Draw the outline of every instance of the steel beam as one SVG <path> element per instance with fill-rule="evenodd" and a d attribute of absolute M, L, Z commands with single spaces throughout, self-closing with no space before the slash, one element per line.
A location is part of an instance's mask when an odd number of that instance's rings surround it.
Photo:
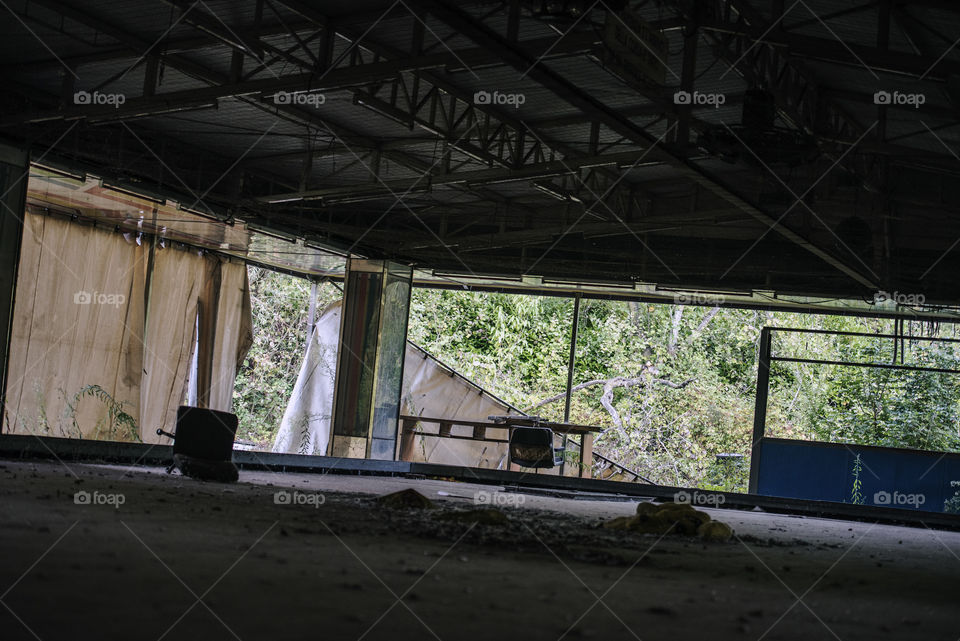
<path fill-rule="evenodd" d="M 749 22 L 728 23 L 718 20 L 700 23 L 699 27 L 705 31 L 735 36 L 737 40 L 751 44 L 762 43 L 790 57 L 812 60 L 912 78 L 923 76 L 927 80 L 943 82 L 950 76 L 960 74 L 960 63 L 949 59 L 915 54 L 862 44 L 812 36 L 775 29 L 765 33 L 770 24 L 755 21 L 763 19 L 741 1 L 733 4 L 736 9 L 742 9 Z M 705 2 L 701 6 L 712 4 Z"/>
<path fill-rule="evenodd" d="M 655 137 L 597 99 L 535 59 L 527 55 L 499 34 L 478 22 L 469 14 L 435 0 L 416 0 L 415 5 L 439 19 L 456 31 L 468 37 L 481 46 L 500 53 L 505 62 L 554 93 L 557 97 L 577 107 L 585 113 L 598 118 L 609 128 L 635 143 L 647 146 L 656 144 Z M 778 219 L 735 192 L 704 170 L 659 146 L 650 152 L 650 160 L 661 160 L 677 168 L 681 173 L 750 214 L 792 242 L 805 249 L 846 275 L 857 284 L 859 291 L 881 289 L 876 282 L 827 251 L 781 223 Z"/>

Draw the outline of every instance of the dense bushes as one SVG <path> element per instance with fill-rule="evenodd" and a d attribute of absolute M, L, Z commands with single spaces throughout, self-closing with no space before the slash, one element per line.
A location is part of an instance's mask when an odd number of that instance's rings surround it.
<path fill-rule="evenodd" d="M 597 442 L 597 450 L 660 483 L 745 489 L 745 468 L 734 458 L 717 459 L 719 453 L 750 455 L 759 335 L 764 325 L 880 333 L 892 332 L 892 321 L 828 316 L 607 301 L 583 300 L 581 306 L 574 384 L 583 386 L 573 396 L 570 421 L 607 427 Z M 409 337 L 448 364 L 511 403 L 552 420 L 562 419 L 573 303 L 571 299 L 443 290 L 415 290 L 412 298 Z M 930 449 L 959 450 L 960 392 L 957 375 L 779 362 L 772 368 L 767 434 L 785 437 Z M 246 437 L 268 446 L 278 425 L 303 355 L 310 283 L 262 270 L 250 270 L 256 341 L 237 381 L 236 406 Z M 892 362 L 892 341 L 777 332 L 774 353 L 832 360 Z M 953 345 L 905 341 L 905 364 L 957 369 L 958 355 Z M 318 309 L 340 295 L 335 286 L 322 287 Z M 929 326 L 914 322 L 909 332 L 933 331 Z M 953 336 L 955 327 L 937 328 L 940 336 Z"/>

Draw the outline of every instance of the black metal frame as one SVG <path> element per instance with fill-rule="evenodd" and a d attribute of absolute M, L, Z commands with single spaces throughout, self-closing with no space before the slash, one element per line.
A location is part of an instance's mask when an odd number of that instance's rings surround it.
<path fill-rule="evenodd" d="M 898 341 L 908 337 L 896 334 L 876 334 L 857 332 L 794 328 L 764 327 L 761 332 L 758 354 L 758 370 L 749 483 L 749 492 L 753 494 L 758 492 L 758 479 L 762 445 L 765 438 L 766 417 L 769 392 L 770 366 L 772 362 L 785 362 L 808 363 L 909 371 L 924 371 L 940 373 L 960 374 L 960 369 L 924 367 L 883 363 L 873 363 L 774 356 L 772 352 L 772 332 L 800 333 L 887 339 Z M 917 336 L 910 336 L 910 340 L 947 343 L 960 343 L 960 339 Z"/>
<path fill-rule="evenodd" d="M 0 149 L 0 161 L 11 168 L 10 180 L 0 184 L 4 192 L 0 198 L 0 433 L 2 431 L 6 415 L 6 391 L 9 366 L 9 355 L 13 328 L 14 306 L 23 232 L 23 219 L 26 199 L 29 156 L 28 151 L 2 145 Z M 22 169 L 22 174 L 16 171 L 18 165 L 8 161 L 17 161 L 16 156 L 21 156 L 19 165 Z M 10 202 L 17 201 L 16 209 L 2 201 L 9 197 Z"/>

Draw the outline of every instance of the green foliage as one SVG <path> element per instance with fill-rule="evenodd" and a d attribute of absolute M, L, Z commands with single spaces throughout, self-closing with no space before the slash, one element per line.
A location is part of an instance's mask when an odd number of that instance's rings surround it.
<path fill-rule="evenodd" d="M 409 338 L 481 385 L 493 391 L 509 402 L 520 407 L 526 407 L 539 398 L 562 392 L 565 387 L 572 302 L 566 299 L 437 290 L 414 290 L 411 305 Z M 548 415 L 555 418 L 556 410 L 551 407 Z"/>
<path fill-rule="evenodd" d="M 594 300 L 582 300 L 573 383 L 584 385 L 572 396 L 570 421 L 604 427 L 594 450 L 662 484 L 745 491 L 751 446 L 759 337 L 763 326 L 788 327 L 890 334 L 893 321 L 845 317 Z M 411 303 L 409 338 L 513 405 L 551 420 L 562 420 L 573 303 L 572 299 L 416 288 Z M 767 435 L 790 438 L 959 451 L 960 382 L 955 375 L 780 362 L 772 367 L 767 416 Z M 242 423 L 240 436 L 269 448 L 293 387 L 303 355 L 310 285 L 307 281 L 250 268 L 256 342 L 238 376 L 234 405 Z M 776 332 L 774 346 L 775 354 L 830 360 L 884 363 L 892 361 L 891 341 L 840 336 Z M 905 364 L 955 369 L 960 356 L 950 344 L 905 342 Z M 341 295 L 337 287 L 322 286 L 317 310 Z M 915 323 L 906 328 L 914 334 L 946 331 Z M 720 463 L 717 454 L 741 454 L 740 464 Z M 854 486 L 851 499 L 858 500 L 860 489 Z"/>
<path fill-rule="evenodd" d="M 775 421 L 767 420 L 774 432 L 781 429 L 789 436 L 825 441 L 945 451 L 960 451 L 957 428 L 960 423 L 960 379 L 954 374 L 925 371 L 911 371 L 838 365 L 820 365 L 781 363 L 774 368 L 780 373 L 771 379 L 771 392 L 780 413 Z M 806 357 L 849 362 L 887 364 L 893 361 L 893 341 L 873 338 L 828 336 L 809 339 L 801 346 Z M 957 369 L 960 356 L 954 344 L 907 340 L 903 342 L 904 364 L 928 368 Z M 911 329 L 918 332 L 924 327 L 916 322 Z M 784 345 L 783 349 L 788 351 L 797 346 Z M 788 394 L 794 396 L 790 402 L 785 401 Z M 799 342 L 799 334 L 790 339 Z M 784 410 L 793 416 L 783 416 Z"/>
<path fill-rule="evenodd" d="M 947 513 L 960 514 L 960 491 L 956 491 L 953 497 L 949 498 L 945 502 L 943 511 Z M 960 486 L 960 481 L 951 481 L 950 485 L 955 488 Z"/>
<path fill-rule="evenodd" d="M 100 401 L 107 410 L 107 415 L 99 420 L 89 437 L 95 440 L 104 440 L 141 442 L 139 427 L 135 418 L 125 410 L 129 402 L 116 400 L 112 395 L 99 385 L 91 384 L 83 387 L 70 397 L 62 387 L 58 390 L 63 406 L 61 417 L 57 425 L 57 437 L 84 439 L 84 433 L 77 418 L 78 407 L 83 399 L 90 398 Z M 48 419 L 45 396 L 40 388 L 36 385 L 35 390 L 38 412 L 36 429 L 32 429 L 29 423 L 22 417 L 18 417 L 18 424 L 21 431 L 42 435 L 52 435 L 53 427 Z"/>
<path fill-rule="evenodd" d="M 92 434 L 91 439 L 98 440 L 129 441 L 141 442 L 139 428 L 135 418 L 125 411 L 126 402 L 118 401 L 108 392 L 99 385 L 93 384 L 82 387 L 78 392 L 68 399 L 64 390 L 60 390 L 65 406 L 64 417 L 72 427 L 72 437 L 77 438 L 82 438 L 83 433 L 76 416 L 78 406 L 83 399 L 89 397 L 100 401 L 107 408 L 107 415 L 98 421 Z"/>
<path fill-rule="evenodd" d="M 747 488 L 746 466 L 718 465 L 717 453 L 738 453 L 750 459 L 760 329 L 771 326 L 877 333 L 891 333 L 892 321 L 846 317 L 584 300 L 581 307 L 574 385 L 600 381 L 573 393 L 570 421 L 605 426 L 595 450 L 663 484 L 698 485 L 742 491 Z M 572 301 L 568 300 L 453 291 L 414 290 L 410 324 L 410 338 L 513 404 L 554 420 L 562 419 Z M 953 375 L 780 362 L 772 368 L 767 423 L 769 436 L 930 449 L 957 450 L 959 381 Z M 889 363 L 891 341 L 793 333 L 776 333 L 775 353 L 831 360 Z M 941 343 L 907 343 L 909 364 L 956 369 L 959 356 Z M 603 383 L 620 377 L 637 383 L 605 389 Z M 682 382 L 695 380 L 680 390 L 658 381 Z M 558 394 L 560 398 L 544 405 L 537 404 Z M 918 334 L 922 328 L 917 322 L 910 330 Z"/>
<path fill-rule="evenodd" d="M 851 492 L 851 503 L 858 505 L 862 505 L 864 502 L 864 497 L 862 493 L 862 483 L 860 476 L 862 469 L 861 454 L 856 454 L 852 471 L 853 476 L 853 480 Z"/>
<path fill-rule="evenodd" d="M 239 419 L 238 438 L 253 441 L 261 448 L 270 448 L 296 381 L 305 351 L 311 284 L 308 280 L 256 267 L 248 267 L 254 334 L 254 342 L 238 372 L 234 393 L 234 410 Z M 318 286 L 317 315 L 329 303 L 341 297 L 340 291 L 333 284 L 325 283 Z"/>

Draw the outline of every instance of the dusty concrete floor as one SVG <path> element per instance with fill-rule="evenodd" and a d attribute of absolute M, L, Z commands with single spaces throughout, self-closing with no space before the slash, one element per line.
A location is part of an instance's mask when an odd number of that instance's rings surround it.
<path fill-rule="evenodd" d="M 596 528 L 602 519 L 634 513 L 636 503 L 576 500 L 502 493 L 495 496 L 511 521 L 506 525 L 469 524 L 442 518 L 445 514 L 473 507 L 476 493 L 497 491 L 493 487 L 443 481 L 354 476 L 241 473 L 241 482 L 230 486 L 200 483 L 154 469 L 68 464 L 0 461 L 0 626 L 3 639 L 147 639 L 441 639 L 747 639 L 958 639 L 957 594 L 960 572 L 960 533 L 729 510 L 707 510 L 736 529 L 736 538 L 728 544 L 707 544 L 677 536 L 638 535 Z M 441 504 L 437 511 L 391 510 L 379 506 L 371 497 L 411 486 Z M 277 504 L 274 493 L 285 491 L 294 504 Z M 76 504 L 76 492 L 88 492 L 90 504 Z"/>

